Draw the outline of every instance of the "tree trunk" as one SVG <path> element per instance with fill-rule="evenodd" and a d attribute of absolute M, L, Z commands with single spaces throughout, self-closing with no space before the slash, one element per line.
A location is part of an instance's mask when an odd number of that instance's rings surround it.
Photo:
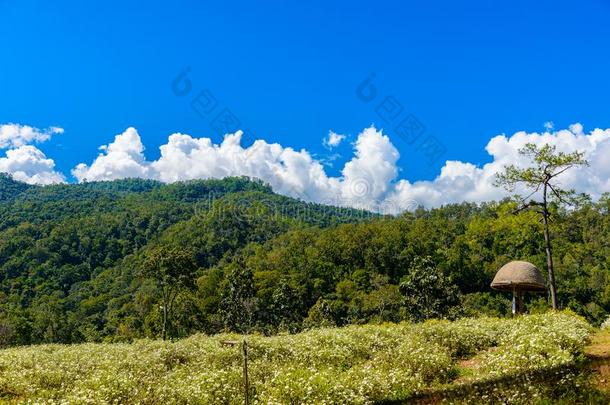
<path fill-rule="evenodd" d="M 165 295 L 164 294 L 163 305 L 163 313 L 162 334 L 162 340 L 166 341 L 167 329 L 168 309 L 168 301 Z"/>
<path fill-rule="evenodd" d="M 549 287 L 551 299 L 552 308 L 556 311 L 557 307 L 556 284 L 555 279 L 553 263 L 551 241 L 549 229 L 549 217 L 547 197 L 548 186 L 546 181 L 544 185 L 543 196 L 543 216 L 544 232 L 545 246 L 547 261 L 547 266 L 549 282 Z"/>
<path fill-rule="evenodd" d="M 519 290 L 513 290 L 513 315 L 516 315 L 523 314 L 524 310 L 523 296 L 523 292 Z"/>

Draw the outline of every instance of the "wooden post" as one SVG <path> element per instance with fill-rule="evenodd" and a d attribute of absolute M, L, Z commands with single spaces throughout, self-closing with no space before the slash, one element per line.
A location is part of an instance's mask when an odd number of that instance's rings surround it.
<path fill-rule="evenodd" d="M 244 397 L 244 401 L 245 405 L 249 405 L 249 397 L 250 391 L 249 387 L 248 370 L 248 361 L 247 342 L 244 336 L 242 343 L 243 368 L 243 379 Z M 221 344 L 227 346 L 235 346 L 239 344 L 239 341 L 221 341 Z"/>
<path fill-rule="evenodd" d="M 245 401 L 245 405 L 249 405 L 249 395 L 250 389 L 249 391 L 248 369 L 248 360 L 247 345 L 247 341 L 244 339 L 242 344 L 243 348 L 243 369 L 244 389 Z"/>
<path fill-rule="evenodd" d="M 518 289 L 513 289 L 513 296 L 512 309 L 513 315 L 517 315 L 522 314 L 524 310 L 523 297 L 523 291 L 522 291 Z"/>
<path fill-rule="evenodd" d="M 522 314 L 523 312 L 523 291 L 519 290 L 517 290 L 517 314 Z"/>
<path fill-rule="evenodd" d="M 522 314 L 524 310 L 523 297 L 523 291 L 517 288 L 513 288 L 512 310 L 513 317 L 515 315 L 517 315 Z"/>
<path fill-rule="evenodd" d="M 513 287 L 513 291 L 512 306 L 512 315 L 515 316 L 517 312 L 517 304 L 516 295 L 516 291 Z"/>

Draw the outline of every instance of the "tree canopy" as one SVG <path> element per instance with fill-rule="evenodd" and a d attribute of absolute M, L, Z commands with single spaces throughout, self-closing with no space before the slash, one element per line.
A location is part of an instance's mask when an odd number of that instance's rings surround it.
<path fill-rule="evenodd" d="M 4 177 L 0 183 L 2 194 L 12 196 L 0 201 L 0 346 L 49 342 L 117 341 L 162 336 L 164 312 L 163 272 L 176 270 L 185 283 L 171 293 L 172 309 L 166 320 L 166 332 L 171 339 L 198 332 L 213 333 L 225 330 L 262 332 L 297 331 L 310 326 L 392 321 L 485 314 L 509 315 L 511 298 L 488 287 L 494 273 L 508 261 L 521 258 L 544 268 L 545 250 L 540 236 L 542 225 L 536 212 L 523 211 L 511 216 L 518 202 L 509 200 L 481 205 L 466 203 L 388 217 L 351 209 L 323 206 L 276 195 L 265 184 L 243 178 L 164 184 L 143 179 L 73 185 L 27 186 Z M 610 311 L 610 196 L 605 196 L 597 202 L 587 202 L 569 210 L 554 206 L 553 236 L 559 307 L 571 308 L 594 322 L 601 322 Z M 531 294 L 525 302 L 531 312 L 549 307 L 545 294 Z M 183 265 L 159 264 L 158 257 L 178 257 Z"/>

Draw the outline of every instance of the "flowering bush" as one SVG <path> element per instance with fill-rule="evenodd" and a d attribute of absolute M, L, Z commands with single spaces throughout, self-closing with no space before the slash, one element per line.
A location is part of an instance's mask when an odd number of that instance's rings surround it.
<path fill-rule="evenodd" d="M 586 344 L 591 329 L 585 322 L 570 313 L 549 313 L 509 319 L 480 318 L 454 321 L 431 321 L 420 324 L 387 324 L 315 329 L 300 334 L 266 337 L 255 335 L 248 337 L 251 395 L 254 403 L 267 404 L 308 403 L 351 403 L 362 404 L 407 399 L 433 389 L 454 386 L 460 358 L 473 357 L 477 360 L 476 379 L 482 380 L 508 374 L 555 368 L 571 364 Z M 241 340 L 239 336 L 226 334 L 214 336 L 199 335 L 175 342 L 142 340 L 129 344 L 46 345 L 13 348 L 0 351 L 0 401 L 43 403 L 237 404 L 243 403 L 242 360 L 240 347 L 222 345 L 225 340 Z"/>
<path fill-rule="evenodd" d="M 485 352 L 481 357 L 481 368 L 491 375 L 501 375 L 512 374 L 517 372 L 556 368 L 573 363 L 588 341 L 592 328 L 583 320 L 573 315 L 565 313 L 558 313 L 551 315 L 537 315 L 527 316 L 512 324 L 498 336 L 498 346 L 493 350 Z"/>
<path fill-rule="evenodd" d="M 610 317 L 608 317 L 601 325 L 600 329 L 605 330 L 610 329 Z"/>

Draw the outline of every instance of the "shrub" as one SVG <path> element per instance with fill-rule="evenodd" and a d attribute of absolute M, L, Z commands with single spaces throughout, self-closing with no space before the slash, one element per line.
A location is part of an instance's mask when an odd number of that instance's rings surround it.
<path fill-rule="evenodd" d="M 443 391 L 456 378 L 459 358 L 475 355 L 478 362 L 476 379 L 481 381 L 503 375 L 556 369 L 573 363 L 587 342 L 591 328 L 580 318 L 571 313 L 549 313 L 508 319 L 485 318 L 450 321 L 429 321 L 417 324 L 404 323 L 316 329 L 297 334 L 266 337 L 255 335 L 248 336 L 251 396 L 254 403 L 348 403 L 365 404 L 388 401 L 404 401 L 433 389 Z M 198 335 L 175 342 L 141 340 L 131 343 L 64 345 L 44 345 L 0 350 L 0 401 L 25 401 L 35 403 L 140 403 L 236 404 L 243 403 L 241 347 L 222 345 L 225 340 L 242 340 L 238 335 L 224 334 L 213 336 Z M 534 388 L 530 387 L 513 398 L 528 398 Z"/>

